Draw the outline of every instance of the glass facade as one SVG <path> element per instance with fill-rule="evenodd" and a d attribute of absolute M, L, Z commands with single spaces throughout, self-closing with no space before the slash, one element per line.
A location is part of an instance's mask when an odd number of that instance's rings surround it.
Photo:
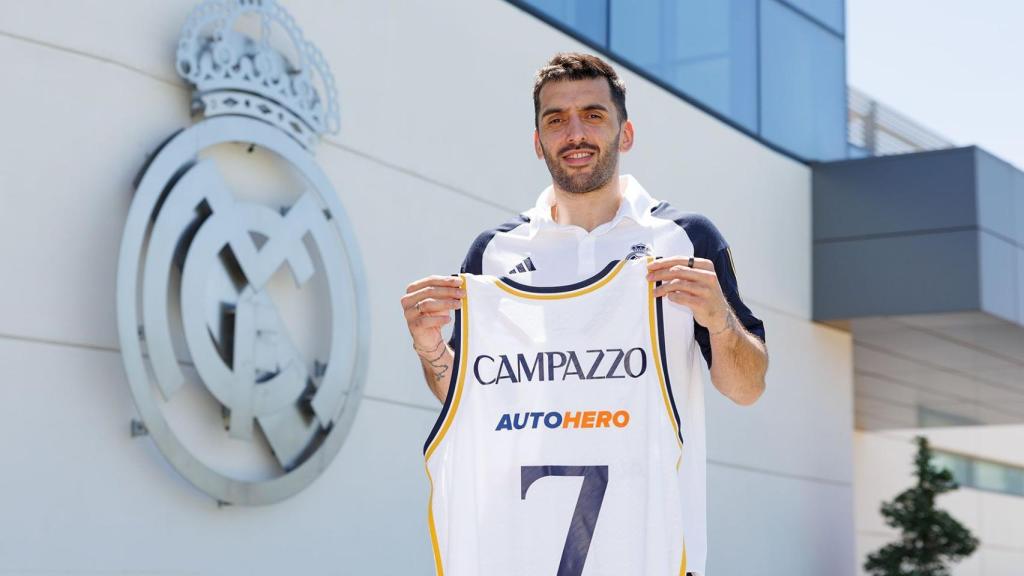
<path fill-rule="evenodd" d="M 839 1 L 831 0 L 784 0 L 787 4 L 796 10 L 802 11 L 803 13 L 828 27 L 833 31 L 841 35 L 845 33 L 844 3 Z"/>
<path fill-rule="evenodd" d="M 832 160 L 847 156 L 844 0 L 509 0 L 582 40 L 620 62 L 742 130 L 790 154 L 804 160 Z"/>
<path fill-rule="evenodd" d="M 756 19 L 755 0 L 722 0 L 711 2 L 680 2 L 676 1 L 638 2 L 634 0 L 611 0 L 610 52 L 623 57 L 666 83 L 752 131 L 756 131 L 758 121 Z"/>
<path fill-rule="evenodd" d="M 1024 469 L 1017 467 L 989 461 L 971 458 L 966 456 L 938 451 L 933 451 L 933 462 L 937 467 L 949 469 L 957 483 L 963 487 L 1018 496 L 1024 496 Z"/>
<path fill-rule="evenodd" d="M 820 25 L 807 25 L 807 19 L 790 8 L 773 0 L 761 0 L 761 133 L 763 137 L 803 156 L 814 155 L 814 159 L 834 159 L 843 157 L 846 151 L 847 116 L 844 60 L 845 44 L 843 39 Z"/>
<path fill-rule="evenodd" d="M 602 46 L 607 46 L 609 12 L 606 0 L 526 0 L 522 3 L 530 5 L 548 17 L 571 28 L 575 34 L 592 43 Z"/>

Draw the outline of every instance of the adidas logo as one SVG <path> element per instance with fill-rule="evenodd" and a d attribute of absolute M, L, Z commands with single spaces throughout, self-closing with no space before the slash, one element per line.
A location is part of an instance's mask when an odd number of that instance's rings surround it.
<path fill-rule="evenodd" d="M 537 269 L 536 268 L 531 259 L 532 258 L 528 256 L 508 272 L 509 275 L 517 273 L 521 273 L 529 271 L 533 271 Z"/>

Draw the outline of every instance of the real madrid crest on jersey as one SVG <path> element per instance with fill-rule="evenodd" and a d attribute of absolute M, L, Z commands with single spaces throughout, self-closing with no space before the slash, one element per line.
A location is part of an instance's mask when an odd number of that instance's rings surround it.
<path fill-rule="evenodd" d="M 362 265 L 351 228 L 335 191 L 312 154 L 319 135 L 338 131 L 339 113 L 333 77 L 319 51 L 305 39 L 289 14 L 273 0 L 211 0 L 196 6 L 184 26 L 178 46 L 176 69 L 193 87 L 193 111 L 199 122 L 173 135 L 156 152 L 139 177 L 122 240 L 117 281 L 118 326 L 124 364 L 142 422 L 134 428 L 148 431 L 166 458 L 194 485 L 223 503 L 264 504 L 279 501 L 303 489 L 327 467 L 342 444 L 358 407 L 365 372 L 368 340 L 368 305 Z"/>

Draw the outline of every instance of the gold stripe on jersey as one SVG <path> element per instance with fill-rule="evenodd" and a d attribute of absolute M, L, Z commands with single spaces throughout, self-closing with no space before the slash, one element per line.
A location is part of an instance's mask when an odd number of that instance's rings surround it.
<path fill-rule="evenodd" d="M 681 435 L 678 424 L 673 413 L 669 393 L 664 375 L 661 359 L 659 342 L 656 321 L 656 303 L 654 295 L 655 282 L 648 282 L 649 324 L 653 358 L 661 389 L 663 399 L 667 414 L 675 435 L 676 440 L 681 452 L 682 448 Z M 677 462 L 677 470 L 681 462 L 681 453 L 680 458 Z M 648 256 L 648 262 L 652 261 L 653 257 Z"/>
<path fill-rule="evenodd" d="M 461 331 L 460 356 L 453 400 L 441 428 L 426 452 L 424 460 L 430 489 L 428 504 L 428 524 L 437 576 L 443 576 L 444 573 L 439 546 L 433 512 L 433 504 L 434 484 L 429 469 L 429 459 L 442 440 L 451 425 L 459 406 L 464 386 L 469 346 L 469 318 L 468 293 L 465 275 L 461 275 L 461 288 L 464 292 L 461 301 Z"/>
<path fill-rule="evenodd" d="M 685 539 L 683 545 L 682 556 L 679 574 L 679 576 L 686 576 L 687 572 L 686 569 L 687 563 Z"/>
<path fill-rule="evenodd" d="M 675 439 L 680 451 L 676 464 L 677 472 L 681 464 L 682 448 L 681 436 L 678 424 L 673 413 L 666 381 L 664 374 L 664 367 L 661 362 L 661 348 L 659 343 L 656 319 L 656 301 L 654 295 L 655 282 L 648 281 L 648 306 L 651 343 L 656 373 L 657 373 L 667 416 L 674 432 Z M 682 546 L 682 550 L 679 575 L 686 576 L 686 548 L 684 539 Z M 647 256 L 647 263 L 653 262 L 655 257 Z"/>
<path fill-rule="evenodd" d="M 432 509 L 434 488 L 433 481 L 429 471 L 429 467 L 425 460 L 425 468 L 430 488 L 428 504 L 428 525 L 431 541 L 435 566 L 435 574 L 438 576 L 443 576 L 444 573 L 442 565 L 436 530 Z"/>

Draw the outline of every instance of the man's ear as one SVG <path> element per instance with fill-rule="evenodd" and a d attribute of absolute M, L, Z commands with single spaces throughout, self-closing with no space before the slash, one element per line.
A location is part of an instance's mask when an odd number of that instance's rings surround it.
<path fill-rule="evenodd" d="M 538 159 L 543 159 L 543 151 L 541 145 L 539 136 L 539 132 L 535 129 L 533 136 L 534 141 L 535 153 Z"/>
<path fill-rule="evenodd" d="M 621 128 L 619 147 L 619 152 L 627 152 L 632 148 L 634 140 L 634 128 L 632 123 L 630 120 L 626 120 Z"/>

